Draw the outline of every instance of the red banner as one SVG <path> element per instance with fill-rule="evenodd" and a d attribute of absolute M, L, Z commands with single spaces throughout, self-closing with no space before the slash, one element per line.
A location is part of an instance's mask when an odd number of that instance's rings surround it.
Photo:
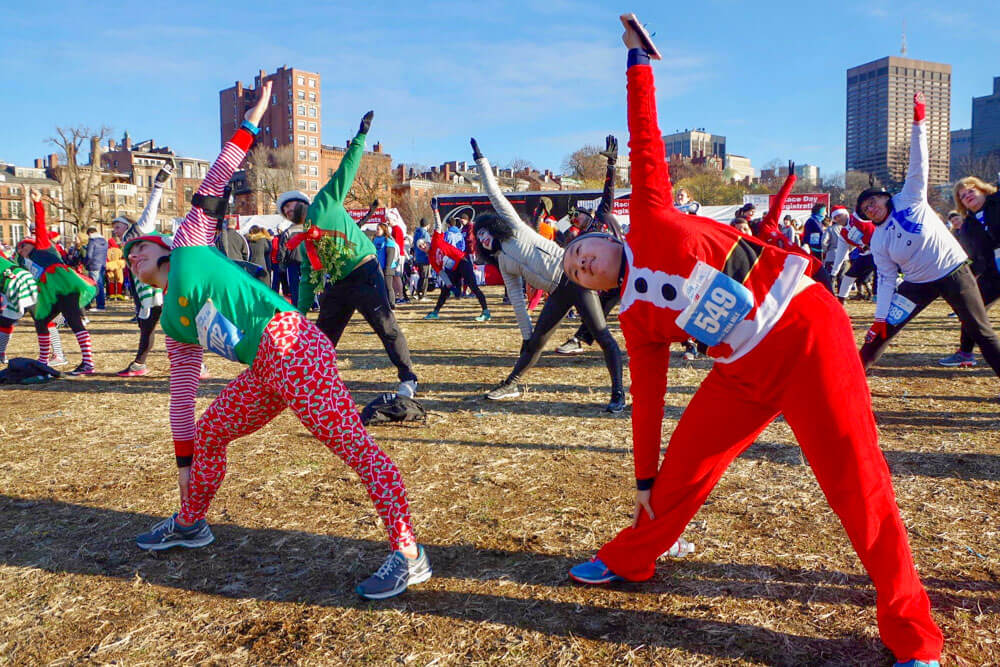
<path fill-rule="evenodd" d="M 788 211 L 810 211 L 814 205 L 818 203 L 826 206 L 829 211 L 830 197 L 828 193 L 795 193 L 789 195 L 786 200 L 784 205 L 783 210 Z M 769 208 L 775 206 L 776 195 L 769 195 Z"/>

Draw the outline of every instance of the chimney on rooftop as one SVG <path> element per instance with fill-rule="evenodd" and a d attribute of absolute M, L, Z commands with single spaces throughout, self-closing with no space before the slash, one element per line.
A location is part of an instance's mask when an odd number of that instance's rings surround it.
<path fill-rule="evenodd" d="M 373 152 L 376 153 L 381 153 L 382 151 L 382 147 L 380 142 L 376 142 L 373 147 Z"/>
<path fill-rule="evenodd" d="M 58 166 L 58 155 L 54 153 L 48 155 L 48 168 L 54 168 Z"/>
<path fill-rule="evenodd" d="M 34 167 L 38 169 L 44 168 L 43 167 L 43 160 L 40 158 L 36 158 L 34 161 Z"/>

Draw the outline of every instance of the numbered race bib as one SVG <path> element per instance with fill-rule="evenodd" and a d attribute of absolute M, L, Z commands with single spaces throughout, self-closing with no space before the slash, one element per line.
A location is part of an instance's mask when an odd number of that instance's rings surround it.
<path fill-rule="evenodd" d="M 916 306 L 915 303 L 896 292 L 891 299 L 890 308 L 886 319 L 887 323 L 894 326 L 898 326 L 909 318 Z"/>
<path fill-rule="evenodd" d="M 44 272 L 44 268 L 40 265 L 27 258 L 24 258 L 24 263 L 25 267 L 31 274 L 36 280 L 40 279 Z"/>
<path fill-rule="evenodd" d="M 820 245 L 821 233 L 811 233 L 809 236 L 809 244 L 815 246 Z"/>
<path fill-rule="evenodd" d="M 851 227 L 847 232 L 847 236 L 848 240 L 854 244 L 858 245 L 862 245 L 864 240 L 864 235 L 863 231 L 856 227 Z"/>
<path fill-rule="evenodd" d="M 730 277 L 699 260 L 691 276 L 684 284 L 683 292 L 690 300 L 689 304 L 679 315 L 675 321 L 677 325 L 696 340 L 709 346 L 714 346 L 722 342 L 737 324 L 742 321 L 754 306 L 753 297 L 750 290 Z"/>
<path fill-rule="evenodd" d="M 211 300 L 208 300 L 200 310 L 195 320 L 199 342 L 205 348 L 223 357 L 234 361 L 238 361 L 235 349 L 236 345 L 243 339 L 237 327 L 218 311 L 214 306 Z"/>

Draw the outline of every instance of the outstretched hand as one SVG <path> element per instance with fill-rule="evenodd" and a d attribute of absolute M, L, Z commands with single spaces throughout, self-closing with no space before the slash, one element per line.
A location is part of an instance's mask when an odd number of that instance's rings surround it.
<path fill-rule="evenodd" d="M 914 96 L 914 122 L 917 123 L 923 121 L 926 116 L 926 106 L 924 92 L 917 92 Z"/>
<path fill-rule="evenodd" d="M 601 152 L 601 155 L 605 156 L 610 164 L 614 164 L 616 161 L 618 153 L 618 143 L 617 138 L 613 135 L 608 135 L 606 138 L 606 146 L 605 150 Z"/>
<path fill-rule="evenodd" d="M 788 175 L 790 176 L 795 174 L 795 163 L 793 160 L 789 160 L 788 163 Z"/>
<path fill-rule="evenodd" d="M 651 489 L 645 490 L 637 490 L 634 510 L 632 527 L 637 528 L 641 513 L 644 509 L 650 520 L 655 519 L 655 517 L 650 503 L 651 495 Z"/>
<path fill-rule="evenodd" d="M 260 95 L 254 106 L 246 112 L 244 119 L 256 127 L 258 127 L 270 101 L 272 85 L 272 81 L 268 81 L 263 84 Z"/>
<path fill-rule="evenodd" d="M 369 110 L 362 118 L 360 124 L 358 134 L 367 134 L 370 129 L 374 114 L 373 110 Z"/>
<path fill-rule="evenodd" d="M 470 139 L 471 146 L 473 150 L 473 159 L 478 160 L 483 157 L 477 142 L 475 138 Z"/>

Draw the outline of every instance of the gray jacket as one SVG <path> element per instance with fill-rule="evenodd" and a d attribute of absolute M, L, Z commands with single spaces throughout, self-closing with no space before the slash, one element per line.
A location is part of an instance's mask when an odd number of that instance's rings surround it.
<path fill-rule="evenodd" d="M 503 241 L 497 254 L 498 264 L 524 340 L 530 339 L 532 332 L 532 324 L 522 290 L 522 279 L 535 288 L 551 294 L 555 290 L 563 276 L 562 262 L 564 250 L 554 242 L 541 236 L 522 220 L 500 189 L 487 158 L 477 160 L 481 181 L 497 214 L 514 229 L 512 238 Z"/>

